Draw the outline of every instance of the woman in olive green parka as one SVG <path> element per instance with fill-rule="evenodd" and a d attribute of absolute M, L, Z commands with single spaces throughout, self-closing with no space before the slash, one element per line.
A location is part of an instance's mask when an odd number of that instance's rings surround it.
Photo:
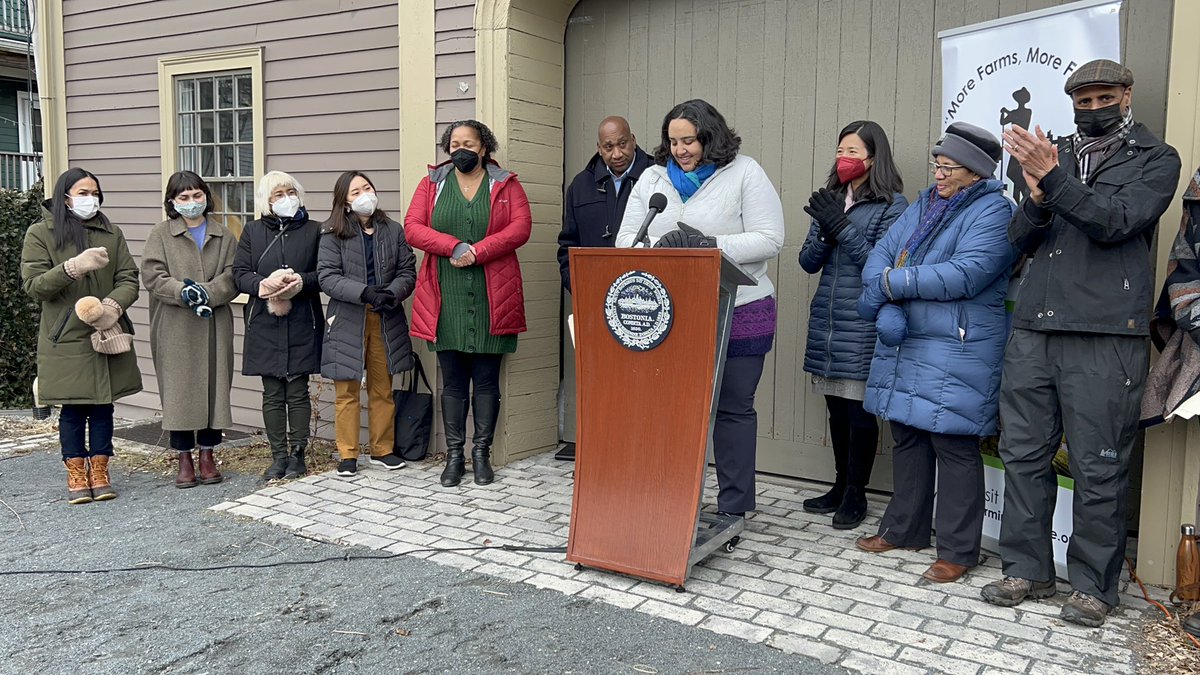
<path fill-rule="evenodd" d="M 40 404 L 61 406 L 59 433 L 63 459 L 68 471 L 68 501 L 73 504 L 116 498 L 108 476 L 108 462 L 113 453 L 113 402 L 143 389 L 136 355 L 129 347 L 128 336 L 134 329 L 125 312 L 139 295 L 138 269 L 121 230 L 98 210 L 104 198 L 97 177 L 81 168 L 72 168 L 59 177 L 53 195 L 45 202 L 44 219 L 28 228 L 24 241 L 21 270 L 24 291 L 42 304 L 37 353 L 37 392 Z M 99 299 L 102 318 L 86 323 L 75 311 L 76 301 L 89 296 Z M 92 335 L 96 332 L 123 336 L 122 348 L 99 347 L 108 353 L 98 352 Z"/>

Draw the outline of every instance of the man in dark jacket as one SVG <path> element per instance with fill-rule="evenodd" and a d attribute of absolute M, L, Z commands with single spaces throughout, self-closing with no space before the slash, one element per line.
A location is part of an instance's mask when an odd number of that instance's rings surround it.
<path fill-rule="evenodd" d="M 585 169 L 575 176 L 565 194 L 562 230 L 559 236 L 558 258 L 563 287 L 570 292 L 570 281 L 568 251 L 570 247 L 612 247 L 621 222 L 627 201 L 638 178 L 651 161 L 647 154 L 639 147 L 627 121 L 623 117 L 612 116 L 604 119 L 599 126 L 597 150 Z"/>
<path fill-rule="evenodd" d="M 1000 547 L 1005 579 L 983 587 L 983 599 L 1000 606 L 1014 606 L 1028 597 L 1047 598 L 1056 594 L 1051 527 L 1057 484 L 1051 462 L 1065 429 L 1074 488 L 1072 535 L 1066 558 L 1073 592 L 1062 608 L 1061 619 L 1086 626 L 1100 626 L 1118 602 L 1118 581 L 1125 553 L 1128 468 L 1136 433 L 1149 358 L 1147 340 L 1153 278 L 1150 249 L 1158 221 L 1172 199 L 1181 169 L 1178 153 L 1131 117 L 1132 74 L 1125 66 L 1103 59 L 1084 64 L 1068 78 L 1065 88 L 1074 105 L 1077 134 L 1059 139 L 1057 150 L 1038 127 L 1036 135 L 1015 125 L 1004 132 L 1006 148 L 1020 164 L 1031 191 L 1008 227 L 1010 240 L 1029 257 L 1018 285 L 1012 335 L 1006 349 L 1000 403 L 1001 432 L 1000 453 L 1006 476 Z"/>

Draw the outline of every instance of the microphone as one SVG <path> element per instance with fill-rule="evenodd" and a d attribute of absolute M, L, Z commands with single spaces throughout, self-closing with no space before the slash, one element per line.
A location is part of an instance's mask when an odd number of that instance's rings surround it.
<path fill-rule="evenodd" d="M 648 229 L 651 223 L 657 215 L 665 209 L 667 205 L 667 200 L 664 194 L 660 193 L 654 193 L 649 201 L 649 209 L 644 220 L 639 229 L 634 244 L 635 248 L 639 243 L 644 245 L 645 247 L 649 247 Z"/>

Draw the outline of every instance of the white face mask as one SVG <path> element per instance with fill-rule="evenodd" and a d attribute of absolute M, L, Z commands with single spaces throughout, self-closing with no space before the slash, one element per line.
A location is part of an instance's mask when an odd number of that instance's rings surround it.
<path fill-rule="evenodd" d="M 95 216 L 99 209 L 99 199 L 93 196 L 71 196 L 71 211 L 79 218 L 85 221 L 90 219 Z"/>
<path fill-rule="evenodd" d="M 295 195 L 287 195 L 280 198 L 271 205 L 272 211 L 278 216 L 285 219 L 293 217 L 298 211 L 300 206 L 299 198 Z"/>
<path fill-rule="evenodd" d="M 376 195 L 372 192 L 368 192 L 362 194 L 351 203 L 351 209 L 357 214 L 365 217 L 374 214 L 376 210 L 378 202 Z"/>

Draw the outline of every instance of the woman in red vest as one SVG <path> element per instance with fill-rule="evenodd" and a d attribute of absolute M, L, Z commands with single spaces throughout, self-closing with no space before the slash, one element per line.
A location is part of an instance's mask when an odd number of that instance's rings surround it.
<path fill-rule="evenodd" d="M 515 352 L 518 334 L 526 330 L 522 281 L 516 250 L 531 237 L 531 214 L 527 197 L 516 176 L 491 159 L 499 148 L 493 133 L 481 122 L 470 120 L 451 123 L 441 138 L 440 147 L 451 159 L 429 168 L 429 174 L 418 186 L 405 218 L 405 231 L 410 245 L 425 252 L 415 290 L 411 336 L 426 339 L 437 356 L 443 375 L 442 413 L 447 445 L 447 463 L 440 480 L 444 487 L 458 486 L 465 469 L 465 424 L 469 407 L 474 410 L 473 467 L 475 484 L 490 484 L 494 477 L 489 459 L 500 403 L 499 377 L 502 354 Z"/>

